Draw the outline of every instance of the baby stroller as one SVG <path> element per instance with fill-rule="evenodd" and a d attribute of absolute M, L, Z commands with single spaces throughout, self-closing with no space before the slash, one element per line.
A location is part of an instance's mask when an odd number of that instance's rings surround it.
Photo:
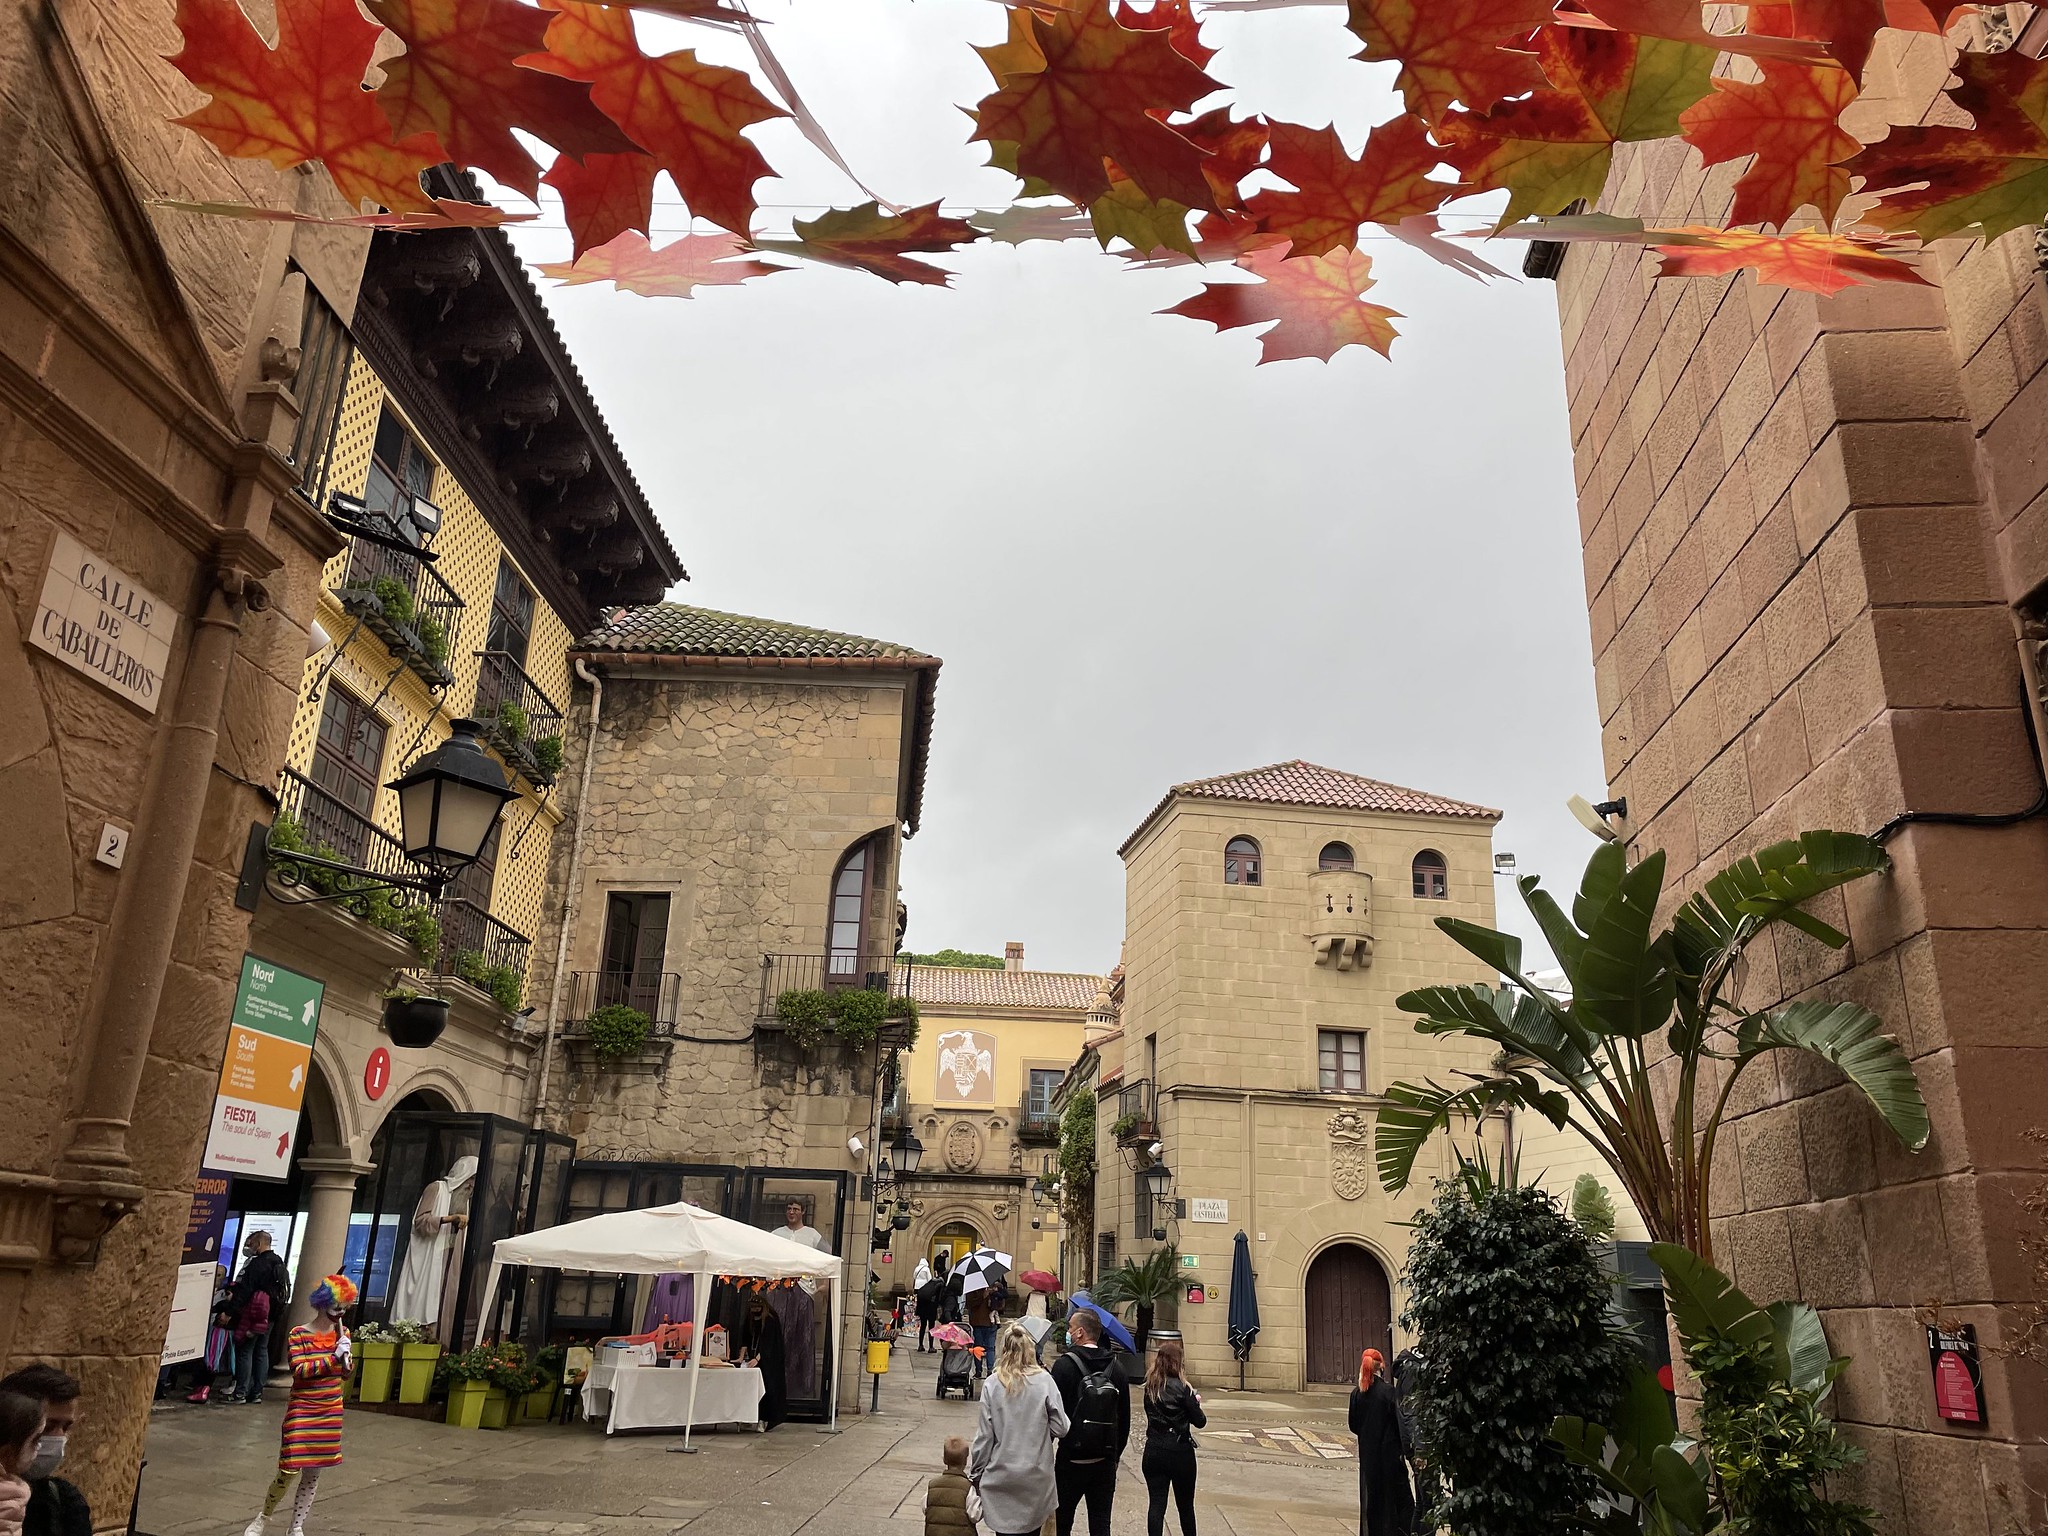
<path fill-rule="evenodd" d="M 958 1390 L 967 1401 L 977 1398 L 975 1371 L 977 1361 L 972 1346 L 972 1335 L 958 1324 L 948 1324 L 934 1330 L 932 1337 L 941 1350 L 935 1397 L 943 1401 L 949 1391 Z"/>

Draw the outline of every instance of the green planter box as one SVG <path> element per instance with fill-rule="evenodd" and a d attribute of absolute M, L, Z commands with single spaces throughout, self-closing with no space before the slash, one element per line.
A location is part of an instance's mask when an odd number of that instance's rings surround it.
<path fill-rule="evenodd" d="M 400 1384 L 399 1401 L 405 1404 L 425 1404 L 432 1386 L 436 1365 L 441 1353 L 441 1345 L 429 1343 L 399 1345 Z"/>
<path fill-rule="evenodd" d="M 366 1403 L 384 1403 L 390 1399 L 400 1346 L 396 1341 L 372 1341 L 355 1345 L 355 1352 L 360 1364 L 358 1383 L 358 1401 Z"/>
<path fill-rule="evenodd" d="M 481 1427 L 485 1429 L 500 1430 L 507 1428 L 510 1423 L 513 1405 L 508 1393 L 502 1388 L 495 1386 L 487 1386 L 480 1419 Z"/>
<path fill-rule="evenodd" d="M 527 1393 L 522 1397 L 520 1405 L 521 1417 L 526 1420 L 544 1422 L 552 1419 L 556 1398 L 557 1383 L 551 1381 L 542 1387 Z"/>
<path fill-rule="evenodd" d="M 448 1425 L 470 1429 L 476 1429 L 482 1426 L 492 1388 L 485 1381 L 457 1381 L 450 1382 L 446 1419 Z"/>

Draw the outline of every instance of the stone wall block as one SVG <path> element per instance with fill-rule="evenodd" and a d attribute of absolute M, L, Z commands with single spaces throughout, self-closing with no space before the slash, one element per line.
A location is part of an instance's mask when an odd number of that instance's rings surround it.
<path fill-rule="evenodd" d="M 1716 1254 L 1722 1266 L 1730 1271 L 1737 1285 L 1754 1299 L 1783 1297 L 1799 1294 L 1799 1277 L 1794 1255 L 1793 1237 L 1786 1210 L 1772 1210 L 1731 1217 L 1728 1224 L 1729 1242 L 1725 1251 L 1717 1245 Z"/>
<path fill-rule="evenodd" d="M 1860 1209 L 1855 1199 L 1825 1200 L 1792 1208 L 1786 1213 L 1798 1269 L 1798 1288 L 1794 1294 L 1820 1308 L 1872 1306 L 1873 1289 Z"/>
<path fill-rule="evenodd" d="M 1953 1434 L 1904 1433 L 1895 1438 L 1905 1510 L 1905 1528 L 1917 1536 L 1980 1536 L 1989 1528 L 1976 1442 Z"/>
<path fill-rule="evenodd" d="M 1838 421 L 1915 421 L 1964 418 L 1965 403 L 1948 337 L 1939 330 L 1837 332 L 1825 335 L 1801 367 L 1801 382 L 1818 393 L 1809 393 L 1807 405 L 1824 407 Z"/>
<path fill-rule="evenodd" d="M 2032 803 L 2039 794 L 2041 771 L 2022 712 L 2017 709 L 1894 709 L 1887 717 L 1907 807 L 1953 813 L 2009 814 Z"/>
<path fill-rule="evenodd" d="M 1845 1084 L 1801 1100 L 1797 1107 L 1802 1154 L 1812 1199 L 1835 1200 L 1872 1189 L 1876 1175 L 1872 1144 L 1874 1112 L 1854 1085 Z"/>
<path fill-rule="evenodd" d="M 1955 1299 L 1956 1292 L 1948 1261 L 1940 1191 L 1933 1181 L 1870 1190 L 1861 1197 L 1866 1238 L 1872 1262 L 1875 1299 L 1884 1306 L 1908 1308 Z"/>
<path fill-rule="evenodd" d="M 1810 1186 L 1801 1143 L 1799 1106 L 1778 1105 L 1747 1116 L 1735 1124 L 1742 1166 L 1742 1185 L 1745 1204 L 1752 1211 L 1803 1202 L 1810 1197 Z"/>

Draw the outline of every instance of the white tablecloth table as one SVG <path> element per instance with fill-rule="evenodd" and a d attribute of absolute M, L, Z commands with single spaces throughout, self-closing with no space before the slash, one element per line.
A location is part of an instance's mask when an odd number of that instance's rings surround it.
<path fill-rule="evenodd" d="M 608 1433 L 621 1430 L 702 1426 L 726 1423 L 755 1424 L 764 1387 L 758 1367 L 705 1368 L 700 1371 L 694 1422 L 689 1415 L 690 1373 L 686 1367 L 652 1367 L 601 1361 L 592 1367 L 584 1386 L 582 1402 L 585 1419 L 606 1415 Z"/>

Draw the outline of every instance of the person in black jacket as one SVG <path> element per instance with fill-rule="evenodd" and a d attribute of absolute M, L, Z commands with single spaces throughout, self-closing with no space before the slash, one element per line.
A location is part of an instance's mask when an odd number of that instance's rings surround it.
<path fill-rule="evenodd" d="M 1072 1536 L 1076 1508 L 1086 1499 L 1089 1536 L 1109 1536 L 1117 1469 L 1130 1435 L 1130 1385 L 1119 1363 L 1101 1341 L 1101 1325 L 1093 1313 L 1077 1309 L 1068 1319 L 1068 1349 L 1050 1369 L 1072 1427 L 1058 1445 L 1055 1467 L 1058 1497 L 1057 1536 Z"/>
<path fill-rule="evenodd" d="M 1148 1433 L 1141 1465 L 1149 1491 L 1147 1536 L 1162 1536 L 1169 1488 L 1178 1511 L 1182 1536 L 1196 1536 L 1194 1493 L 1196 1477 L 1195 1447 L 1191 1431 L 1207 1425 L 1199 1394 L 1190 1387 L 1183 1374 L 1184 1351 L 1180 1341 L 1170 1340 L 1157 1345 L 1146 1379 L 1144 1399 Z"/>
<path fill-rule="evenodd" d="M 31 1490 L 22 1526 L 22 1536 L 92 1536 L 93 1522 L 88 1502 L 74 1484 L 55 1474 L 64 1457 L 67 1439 L 76 1419 L 82 1389 L 77 1379 L 55 1366 L 34 1363 L 0 1379 L 0 1393 L 11 1392 L 43 1402 L 44 1427 L 34 1460 L 23 1472 Z"/>
<path fill-rule="evenodd" d="M 232 1403 L 260 1403 L 269 1370 L 271 1336 L 283 1316 L 289 1293 L 289 1278 L 283 1259 L 273 1251 L 271 1233 L 260 1229 L 251 1231 L 243 1249 L 248 1256 L 230 1294 L 231 1326 L 236 1336 L 238 1377 L 237 1389 L 227 1400 Z M 260 1292 L 268 1298 L 261 1327 L 252 1327 L 251 1299 Z"/>
<path fill-rule="evenodd" d="M 1369 1348 L 1362 1352 L 1358 1380 L 1349 1402 L 1349 1427 L 1357 1438 L 1360 1479 L 1360 1536 L 1410 1536 L 1415 1522 L 1415 1509 L 1396 1394 L 1383 1378 L 1384 1358 L 1378 1350 Z"/>

